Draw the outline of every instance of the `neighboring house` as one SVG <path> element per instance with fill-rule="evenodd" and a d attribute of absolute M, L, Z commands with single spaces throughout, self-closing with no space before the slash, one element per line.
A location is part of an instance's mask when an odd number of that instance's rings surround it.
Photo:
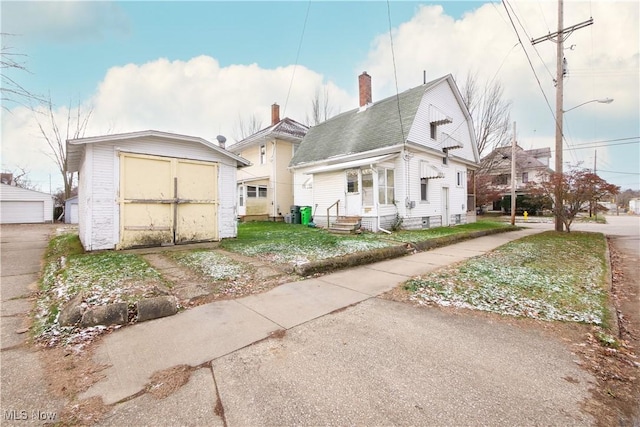
<path fill-rule="evenodd" d="M 53 222 L 53 214 L 54 204 L 53 197 L 49 194 L 0 183 L 0 223 L 4 224 L 17 223 L 38 223 Z"/>
<path fill-rule="evenodd" d="M 230 151 L 250 161 L 251 165 L 238 171 L 237 183 L 238 202 L 238 214 L 241 220 L 256 219 L 269 219 L 279 221 L 284 220 L 284 216 L 290 212 L 290 207 L 294 204 L 293 189 L 293 175 L 288 166 L 298 146 L 309 128 L 289 118 L 279 119 L 279 104 L 273 104 L 271 109 L 272 115 L 271 125 L 229 147 Z"/>
<path fill-rule="evenodd" d="M 79 220 L 79 212 L 78 195 L 70 198 L 65 201 L 64 218 L 64 222 L 68 224 L 78 224 Z"/>
<path fill-rule="evenodd" d="M 117 249 L 144 246 L 157 246 L 202 241 L 215 241 L 237 235 L 236 212 L 236 168 L 249 165 L 248 161 L 204 139 L 197 137 L 148 130 L 139 132 L 67 140 L 68 172 L 79 172 L 78 200 L 80 240 L 86 250 Z"/>
<path fill-rule="evenodd" d="M 629 208 L 628 212 L 636 215 L 640 215 L 640 198 L 635 198 L 637 199 L 633 199 L 629 200 Z"/>
<path fill-rule="evenodd" d="M 486 176 L 487 182 L 486 187 L 492 191 L 500 198 L 484 208 L 492 210 L 501 210 L 501 198 L 511 194 L 511 168 L 512 148 L 511 145 L 496 148 L 481 160 L 481 167 L 477 174 L 479 180 Z M 526 150 L 516 144 L 516 196 L 527 194 L 527 185 L 542 182 L 548 179 L 553 172 L 549 165 L 551 154 L 550 148 L 545 148 Z"/>
<path fill-rule="evenodd" d="M 452 76 L 446 76 L 374 103 L 371 94 L 371 77 L 365 72 L 359 76 L 360 107 L 336 116 L 311 128 L 304 138 L 289 166 L 295 172 L 294 187 L 295 204 L 311 206 L 314 212 L 314 223 L 327 227 L 340 216 L 355 216 L 360 218 L 362 227 L 373 231 L 386 230 L 400 225 L 404 228 L 427 228 L 475 221 L 474 203 L 468 204 L 467 174 L 480 165 L 471 119 Z"/>

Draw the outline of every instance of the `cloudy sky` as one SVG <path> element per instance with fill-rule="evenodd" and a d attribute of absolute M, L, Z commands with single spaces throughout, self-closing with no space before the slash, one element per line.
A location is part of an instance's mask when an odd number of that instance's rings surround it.
<path fill-rule="evenodd" d="M 214 139 L 220 133 L 231 142 L 238 136 L 238 123 L 254 116 L 266 127 L 270 121 L 270 104 L 279 102 L 282 115 L 305 123 L 315 92 L 328 93 L 330 107 L 336 114 L 357 107 L 357 76 L 365 70 L 372 76 L 374 101 L 394 94 L 397 86 L 399 92 L 421 84 L 424 70 L 429 80 L 451 73 L 461 84 L 468 72 L 475 72 L 481 81 L 499 81 L 512 104 L 511 119 L 516 122 L 518 143 L 525 148 L 554 147 L 555 75 L 555 44 L 548 41 L 532 46 L 530 40 L 557 30 L 557 1 L 510 0 L 506 2 L 443 1 L 439 2 L 306 2 L 206 2 L 72 2 L 1 2 L 2 52 L 11 52 L 28 71 L 2 69 L 4 73 L 34 94 L 52 98 L 58 122 L 64 127 L 69 104 L 93 111 L 85 136 L 153 129 Z M 565 132 L 564 161 L 592 167 L 596 157 L 599 175 L 624 188 L 640 189 L 640 48 L 640 7 L 637 1 L 565 1 L 564 19 L 565 27 L 593 18 L 595 24 L 575 31 L 564 43 L 568 66 L 564 86 Z M 19 103 L 3 100 L 2 119 L 2 168 L 9 171 L 22 166 L 30 171 L 31 180 L 44 191 L 62 186 L 55 166 L 46 153 L 46 146 L 38 131 L 36 117 L 44 118 L 35 104 L 34 111 Z M 613 97 L 611 105 L 588 101 Z"/>

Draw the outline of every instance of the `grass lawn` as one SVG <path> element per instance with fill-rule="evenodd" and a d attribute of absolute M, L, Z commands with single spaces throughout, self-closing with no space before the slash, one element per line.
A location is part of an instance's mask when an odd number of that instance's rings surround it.
<path fill-rule="evenodd" d="M 34 320 L 34 338 L 54 344 L 62 338 L 69 339 L 78 328 L 72 327 L 61 327 L 58 323 L 60 311 L 66 303 L 78 294 L 83 293 L 83 305 L 90 307 L 119 302 L 132 303 L 142 298 L 159 295 L 155 285 L 164 282 L 159 273 L 140 257 L 134 254 L 111 251 L 92 254 L 84 254 L 77 234 L 65 234 L 55 237 L 50 241 L 45 257 L 45 264 Z"/>
<path fill-rule="evenodd" d="M 221 241 L 221 248 L 252 257 L 257 257 L 265 261 L 298 265 L 313 261 L 343 256 L 349 254 L 397 245 L 402 243 L 422 241 L 455 234 L 464 234 L 476 231 L 510 227 L 510 225 L 493 221 L 481 221 L 476 223 L 447 227 L 410 231 L 400 231 L 390 234 L 365 232 L 360 235 L 334 235 L 323 229 L 277 222 L 251 222 L 238 224 L 238 238 Z"/>
<path fill-rule="evenodd" d="M 436 304 L 444 306 L 453 306 L 546 320 L 574 321 L 606 326 L 608 317 L 606 283 L 608 271 L 606 259 L 606 242 L 602 234 L 576 232 L 568 233 L 546 232 L 518 240 L 505 245 L 486 255 L 407 281 L 404 288 L 411 292 L 410 299 L 422 304 Z"/>
<path fill-rule="evenodd" d="M 500 221 L 487 219 L 483 219 L 473 223 L 466 224 L 450 227 L 442 227 L 420 230 L 402 230 L 395 232 L 385 237 L 401 242 L 408 243 L 414 243 L 435 238 L 453 235 L 466 234 L 478 231 L 506 228 L 512 227 L 511 225 Z"/>
<path fill-rule="evenodd" d="M 391 246 L 393 242 L 383 240 L 368 232 L 369 236 L 361 235 L 335 235 L 319 228 L 313 228 L 302 225 L 277 222 L 250 222 L 238 224 L 238 238 L 223 240 L 220 245 L 221 248 L 248 256 L 276 263 L 303 264 L 307 262 L 341 256 L 352 253 Z"/>

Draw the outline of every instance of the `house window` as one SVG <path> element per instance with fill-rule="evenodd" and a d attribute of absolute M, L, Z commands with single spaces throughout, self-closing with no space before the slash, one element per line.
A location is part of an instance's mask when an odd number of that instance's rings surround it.
<path fill-rule="evenodd" d="M 363 194 L 362 198 L 362 202 L 364 206 L 372 206 L 374 205 L 373 173 L 373 169 L 364 169 L 361 171 L 362 177 L 362 190 Z"/>
<path fill-rule="evenodd" d="M 358 170 L 348 170 L 347 172 L 346 170 L 347 186 L 347 193 L 358 193 L 359 189 L 358 182 Z"/>
<path fill-rule="evenodd" d="M 247 186 L 247 198 L 257 198 L 255 197 L 266 198 L 267 196 L 267 187 L 265 186 Z"/>
<path fill-rule="evenodd" d="M 528 172 L 523 172 L 522 175 L 522 182 L 524 183 L 528 183 L 529 181 Z"/>
<path fill-rule="evenodd" d="M 260 145 L 259 149 L 260 151 L 260 164 L 266 164 L 266 145 L 262 144 L 264 145 Z"/>
<path fill-rule="evenodd" d="M 457 171 L 456 174 L 456 183 L 457 187 L 462 187 L 463 185 L 463 172 L 459 171 Z"/>
<path fill-rule="evenodd" d="M 239 205 L 240 207 L 244 206 L 244 190 L 243 186 L 239 186 L 238 190 L 239 196 Z"/>
<path fill-rule="evenodd" d="M 444 156 L 442 160 L 442 164 L 444 165 L 448 165 L 448 151 L 445 147 L 443 150 L 444 154 Z"/>
<path fill-rule="evenodd" d="M 379 201 L 380 204 L 394 204 L 394 170 L 390 169 L 380 168 L 378 171 L 378 179 Z"/>
<path fill-rule="evenodd" d="M 428 179 L 426 178 L 422 178 L 421 177 L 420 182 L 421 201 L 428 201 Z"/>
<path fill-rule="evenodd" d="M 500 174 L 495 177 L 494 182 L 495 185 L 507 185 L 509 180 L 509 176 L 506 174 Z"/>
<path fill-rule="evenodd" d="M 437 140 L 437 126 L 434 122 L 430 123 L 430 135 L 431 139 L 436 140 Z"/>

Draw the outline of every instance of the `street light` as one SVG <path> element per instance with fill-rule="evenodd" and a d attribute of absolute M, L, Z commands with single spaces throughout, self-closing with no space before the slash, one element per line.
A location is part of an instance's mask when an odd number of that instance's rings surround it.
<path fill-rule="evenodd" d="M 565 113 L 575 109 L 586 104 L 595 102 L 600 103 L 609 104 L 611 103 L 615 100 L 611 98 L 605 98 L 603 99 L 595 99 L 581 103 L 567 110 L 563 110 L 563 113 Z"/>
<path fill-rule="evenodd" d="M 584 102 L 567 110 L 563 110 L 563 96 L 562 83 L 563 79 L 561 57 L 562 59 L 562 43 L 558 43 L 557 85 L 556 100 L 556 121 L 555 144 L 556 151 L 555 166 L 556 174 L 559 174 L 560 178 L 556 184 L 556 188 L 554 192 L 554 197 L 555 209 L 558 210 L 563 206 L 562 193 L 563 159 L 563 119 L 564 113 L 568 112 L 586 104 L 594 102 L 610 104 L 614 100 L 610 98 L 600 99 L 596 99 Z M 555 226 L 555 231 L 563 231 L 564 225 L 560 215 L 556 211 Z M 559 28 L 561 28 L 561 16 L 559 12 Z"/>

